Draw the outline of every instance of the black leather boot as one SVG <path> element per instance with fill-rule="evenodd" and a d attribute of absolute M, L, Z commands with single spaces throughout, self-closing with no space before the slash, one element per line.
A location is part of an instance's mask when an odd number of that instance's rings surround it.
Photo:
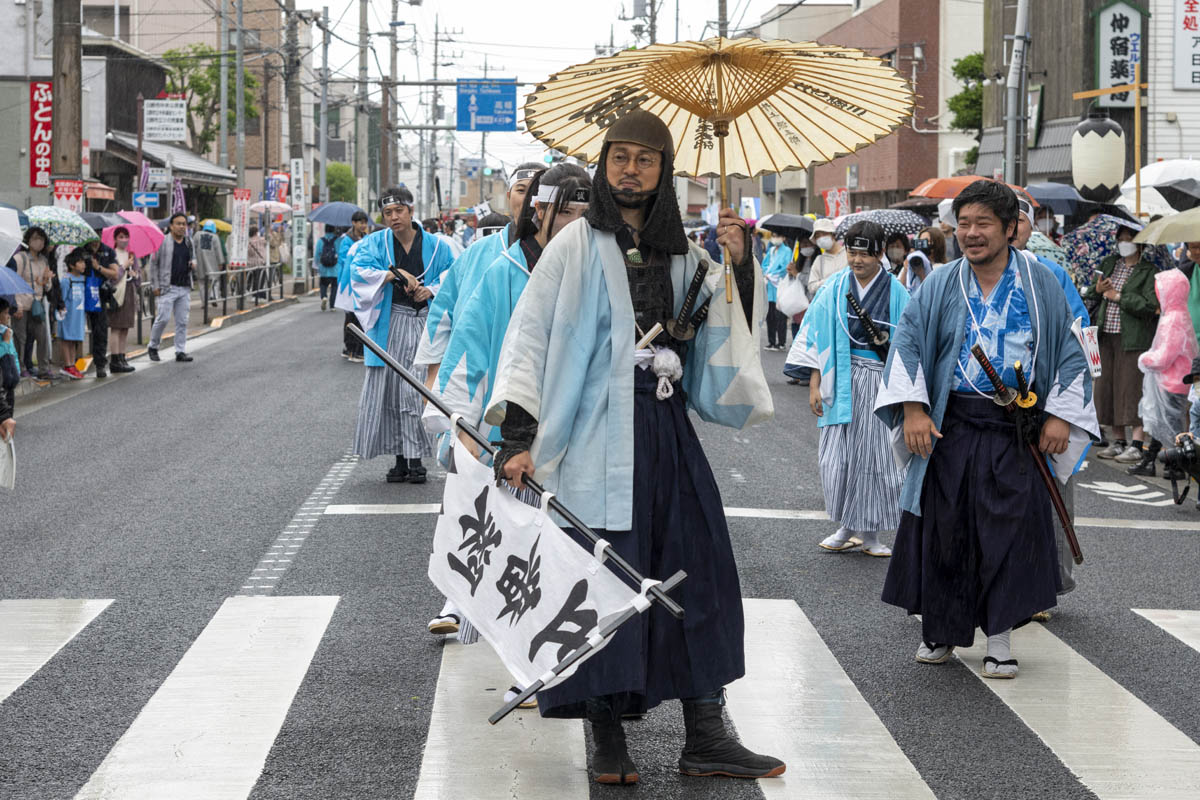
<path fill-rule="evenodd" d="M 409 483 L 418 484 L 426 483 L 427 475 L 426 469 L 419 458 L 408 459 L 408 475 L 407 479 Z"/>
<path fill-rule="evenodd" d="M 128 364 L 125 354 L 113 354 L 110 358 L 110 371 L 115 374 L 121 374 L 134 372 L 135 368 Z"/>
<path fill-rule="evenodd" d="M 595 746 L 591 764 L 594 781 L 598 783 L 627 785 L 636 784 L 639 779 L 638 771 L 627 750 L 626 741 L 619 714 L 608 697 L 590 698 L 586 701 L 587 718 L 591 725 Z"/>
<path fill-rule="evenodd" d="M 723 776 L 745 778 L 760 778 L 773 777 L 783 774 L 786 768 L 784 762 L 769 756 L 756 754 L 743 746 L 725 730 L 723 718 L 724 694 L 723 690 L 708 696 L 681 700 L 686 730 L 686 743 L 678 763 L 681 773 L 694 776 Z"/>
<path fill-rule="evenodd" d="M 1158 454 L 1161 449 L 1161 443 L 1155 440 L 1147 447 L 1140 462 L 1127 468 L 1127 474 L 1134 476 L 1156 477 L 1156 463 Z"/>
<path fill-rule="evenodd" d="M 95 372 L 96 378 L 101 379 L 106 378 L 108 375 L 106 359 L 101 359 L 97 358 L 94 362 L 95 366 Z"/>

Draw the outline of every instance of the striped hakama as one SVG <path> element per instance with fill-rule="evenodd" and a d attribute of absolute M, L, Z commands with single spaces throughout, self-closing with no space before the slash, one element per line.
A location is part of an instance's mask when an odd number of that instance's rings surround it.
<path fill-rule="evenodd" d="M 892 454 L 891 431 L 873 412 L 884 366 L 880 360 L 851 355 L 851 384 L 852 414 L 850 423 L 825 426 L 820 430 L 819 463 L 826 509 L 831 519 L 850 531 L 867 532 L 895 529 L 900 521 L 900 491 L 904 476 Z"/>
<path fill-rule="evenodd" d="M 354 441 L 354 453 L 365 460 L 381 455 L 398 455 L 409 459 L 429 457 L 433 451 L 420 418 L 423 408 L 423 398 L 401 376 L 387 366 L 367 367 L 360 401 Z M 392 306 L 387 351 L 399 362 L 410 369 L 425 325 L 427 311 L 404 306 Z"/>

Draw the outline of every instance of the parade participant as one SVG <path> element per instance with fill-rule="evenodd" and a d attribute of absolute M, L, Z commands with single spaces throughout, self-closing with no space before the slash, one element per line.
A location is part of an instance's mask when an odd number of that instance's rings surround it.
<path fill-rule="evenodd" d="M 571 164 L 561 163 L 548 170 L 542 170 L 534 177 L 515 226 L 516 242 L 499 256 L 485 271 L 462 311 L 454 328 L 435 385 L 446 406 L 499 443 L 500 431 L 483 424 L 483 412 L 488 406 L 504 336 L 516 304 L 546 244 L 570 222 L 581 217 L 587 208 L 590 179 L 585 169 Z M 461 623 L 461 612 L 448 600 L 440 612 L 427 626 L 432 634 L 456 633 Z M 425 418 L 431 433 L 438 434 L 448 430 L 448 420 L 434 409 L 429 409 Z M 470 451 L 478 455 L 479 447 L 468 437 L 460 432 L 459 437 Z M 514 685 L 506 696 L 506 702 L 521 692 Z M 521 497 L 535 503 L 537 498 Z"/>
<path fill-rule="evenodd" d="M 385 229 L 369 235 L 359 244 L 350 266 L 351 292 L 359 325 L 373 341 L 409 369 L 425 322 L 428 301 L 435 293 L 441 277 L 453 261 L 448 249 L 435 237 L 421 230 L 412 218 L 413 194 L 405 187 L 392 187 L 384 191 L 379 202 Z M 396 455 L 396 464 L 387 474 L 388 482 L 425 483 L 426 471 L 421 460 L 432 452 L 420 421 L 422 402 L 420 395 L 373 353 L 366 353 L 366 369 L 354 441 L 354 453 L 366 460 L 382 454 Z"/>
<path fill-rule="evenodd" d="M 431 304 L 426 325 L 414 364 L 427 367 L 427 385 L 432 385 L 447 345 L 455 319 L 476 285 L 481 275 L 501 253 L 515 243 L 515 229 L 510 222 L 505 227 L 502 237 L 476 236 L 444 278 L 437 296 Z M 521 208 L 532 179 L 545 165 L 527 161 L 514 169 L 508 180 L 507 201 L 511 214 L 516 214 Z"/>
<path fill-rule="evenodd" d="M 363 362 L 363 346 L 360 340 L 349 332 L 349 325 L 356 322 L 356 317 L 353 311 L 353 300 L 349 292 L 350 282 L 351 248 L 366 236 L 369 226 L 369 220 L 365 211 L 357 210 L 351 215 L 351 228 L 337 239 L 335 245 L 338 253 L 337 276 L 338 287 L 335 307 L 346 312 L 343 329 L 343 347 L 342 356 L 356 363 Z"/>
<path fill-rule="evenodd" d="M 765 349 L 780 351 L 785 349 L 787 333 L 787 317 L 776 307 L 777 295 L 777 284 L 787 272 L 788 265 L 792 262 L 794 242 L 790 240 L 785 241 L 783 236 L 773 233 L 761 265 L 767 285 L 767 299 L 768 307 L 766 321 L 768 342 Z"/>
<path fill-rule="evenodd" d="M 1098 433 L 1091 393 L 1091 378 L 1082 348 L 1071 330 L 1072 316 L 1059 284 L 1048 270 L 1010 246 L 1016 234 L 1018 207 L 1015 193 L 1002 183 L 984 179 L 971 184 L 953 201 L 957 235 L 965 256 L 933 272 L 902 314 L 890 351 L 876 405 L 877 413 L 894 428 L 902 426 L 905 445 L 911 456 L 901 496 L 902 513 L 882 600 L 922 616 L 922 641 L 915 656 L 921 663 L 945 663 L 955 646 L 971 646 L 977 625 L 988 636 L 984 678 L 1013 678 L 1019 667 L 1010 650 L 1010 630 L 1054 603 L 1060 583 L 1049 490 L 1033 467 L 1026 440 L 1051 457 L 1057 476 L 1073 474 L 1092 435 Z M 991 384 L 970 348 L 980 347 L 1008 387 L 1018 387 L 1014 362 L 1021 362 L 1037 402 L 1027 414 L 1036 414 L 1040 427 L 1019 432 L 1031 438 L 1018 442 L 1016 418 L 994 402 Z"/>
<path fill-rule="evenodd" d="M 886 342 L 876 342 L 876 334 L 889 338 L 910 297 L 898 279 L 881 268 L 885 232 L 879 224 L 863 220 L 851 226 L 844 237 L 850 267 L 831 276 L 826 283 L 833 290 L 820 293 L 809 308 L 786 361 L 819 370 L 821 380 L 810 380 L 809 401 L 820 430 L 819 461 L 826 511 L 840 528 L 818 544 L 827 551 L 844 552 L 859 546 L 870 556 L 888 557 L 892 550 L 878 540 L 878 531 L 895 529 L 900 517 L 899 497 L 903 474 L 892 455 L 890 430 L 873 412 L 887 350 Z M 846 296 L 849 292 L 870 319 L 863 321 Z"/>
<path fill-rule="evenodd" d="M 758 356 L 757 332 L 763 318 L 762 276 L 752 259 L 745 222 L 731 209 L 720 210 L 717 242 L 729 252 L 735 288 L 727 296 L 723 270 L 685 238 L 673 185 L 673 140 L 665 123 L 646 111 L 632 110 L 607 127 L 585 219 L 566 226 L 545 249 L 515 309 L 502 348 L 486 422 L 501 426 L 503 444 L 494 466 L 517 488 L 532 474 L 644 575 L 663 578 L 683 568 L 688 576 L 676 596 L 687 613 L 681 622 L 656 605 L 618 630 L 606 648 L 583 664 L 571 679 L 538 695 L 539 710 L 545 717 L 587 717 L 597 744 L 591 762 L 594 780 L 603 783 L 636 783 L 639 773 L 627 750 L 620 718 L 677 697 L 682 700 L 687 742 L 677 765 L 684 774 L 765 777 L 782 774 L 784 763 L 749 751 L 727 734 L 722 719 L 724 685 L 744 675 L 744 630 L 740 586 L 718 487 L 687 414 L 689 406 L 707 421 L 740 428 L 771 416 L 771 400 Z M 698 303 L 712 299 L 698 318 L 683 303 L 698 270 L 703 280 Z M 664 332 L 639 351 L 635 348 L 658 324 L 691 338 L 684 342 Z"/>

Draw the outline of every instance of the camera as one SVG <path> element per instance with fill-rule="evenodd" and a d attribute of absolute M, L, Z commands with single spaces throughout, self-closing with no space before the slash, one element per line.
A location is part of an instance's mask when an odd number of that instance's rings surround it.
<path fill-rule="evenodd" d="M 912 240 L 912 246 L 914 250 L 919 251 L 928 256 L 932 253 L 931 242 L 927 239 L 915 238 L 917 239 Z"/>
<path fill-rule="evenodd" d="M 1163 449 L 1159 455 L 1159 460 L 1165 467 L 1165 472 L 1183 472 L 1185 476 L 1185 485 L 1182 493 L 1178 490 L 1177 479 L 1172 476 L 1171 480 L 1174 500 L 1175 504 L 1181 504 L 1188 494 L 1191 480 L 1196 480 L 1200 485 L 1200 454 L 1197 449 L 1196 443 L 1191 434 L 1185 433 L 1177 437 L 1176 447 Z M 1196 505 L 1200 509 L 1200 500 Z"/>

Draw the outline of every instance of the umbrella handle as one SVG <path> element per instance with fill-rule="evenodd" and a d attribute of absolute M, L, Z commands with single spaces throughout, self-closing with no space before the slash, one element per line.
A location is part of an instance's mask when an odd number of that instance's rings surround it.
<path fill-rule="evenodd" d="M 727 208 L 727 181 L 725 161 L 725 140 L 728 134 L 728 123 L 720 124 L 714 124 L 714 132 L 718 139 L 719 145 L 720 177 L 720 208 Z M 727 304 L 731 304 L 733 287 L 732 268 L 729 251 L 726 246 L 723 251 L 725 290 Z"/>

